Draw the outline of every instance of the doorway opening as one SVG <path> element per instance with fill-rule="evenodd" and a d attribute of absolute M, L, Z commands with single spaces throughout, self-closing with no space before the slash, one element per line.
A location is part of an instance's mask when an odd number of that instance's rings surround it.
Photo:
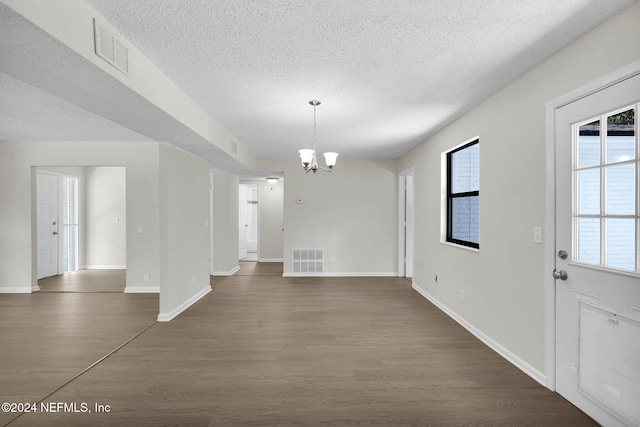
<path fill-rule="evenodd" d="M 50 167 L 34 167 L 34 205 L 36 254 L 35 258 L 38 286 L 33 289 L 48 292 L 124 292 L 126 285 L 126 167 L 98 166 L 60 166 Z"/>

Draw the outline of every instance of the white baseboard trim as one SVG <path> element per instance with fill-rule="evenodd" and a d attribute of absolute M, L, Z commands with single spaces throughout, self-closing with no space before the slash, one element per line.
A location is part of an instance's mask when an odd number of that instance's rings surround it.
<path fill-rule="evenodd" d="M 126 265 L 86 265 L 81 267 L 81 269 L 86 270 L 121 270 L 126 269 Z"/>
<path fill-rule="evenodd" d="M 37 285 L 33 285 L 35 286 L 32 286 L 31 290 L 32 294 L 33 292 L 37 292 L 41 290 L 41 288 Z"/>
<path fill-rule="evenodd" d="M 283 273 L 283 277 L 397 277 L 399 273 L 395 272 L 335 272 L 313 273 L 293 273 L 287 272 Z"/>
<path fill-rule="evenodd" d="M 258 262 L 273 263 L 280 263 L 284 262 L 284 259 L 282 258 L 260 258 L 259 257 Z"/>
<path fill-rule="evenodd" d="M 179 306 L 167 314 L 159 313 L 157 320 L 160 322 L 166 322 L 170 321 L 176 317 L 211 291 L 212 289 L 210 285 L 207 285 L 206 287 L 183 303 Z"/>
<path fill-rule="evenodd" d="M 477 338 L 526 374 L 542 385 L 546 387 L 546 375 L 533 367 L 528 363 L 517 356 L 504 347 L 468 322 L 457 314 L 441 303 L 420 287 L 414 282 L 411 287 L 425 298 L 471 333 Z"/>
<path fill-rule="evenodd" d="M 232 269 L 228 271 L 216 271 L 210 274 L 213 276 L 230 276 L 234 274 L 235 272 L 239 271 L 240 267 L 239 265 L 237 266 L 236 266 Z"/>
<path fill-rule="evenodd" d="M 29 287 L 0 287 L 0 294 L 26 294 L 34 292 L 35 288 Z M 36 290 L 40 290 L 39 286 Z"/>
<path fill-rule="evenodd" d="M 124 292 L 125 293 L 160 293 L 160 288 L 158 287 L 140 287 L 126 286 Z"/>

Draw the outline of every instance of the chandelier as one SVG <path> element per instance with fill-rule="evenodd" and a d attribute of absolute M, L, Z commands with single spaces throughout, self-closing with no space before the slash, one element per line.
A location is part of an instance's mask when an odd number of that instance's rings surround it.
<path fill-rule="evenodd" d="M 327 152 L 323 153 L 324 156 L 327 169 L 318 165 L 316 154 L 316 107 L 321 104 L 319 100 L 313 100 L 308 103 L 313 106 L 314 110 L 313 146 L 313 149 L 305 149 L 299 150 L 300 156 L 305 173 L 312 171 L 316 173 L 319 168 L 326 172 L 332 172 L 333 165 L 334 167 L 339 153 L 333 152 Z"/>

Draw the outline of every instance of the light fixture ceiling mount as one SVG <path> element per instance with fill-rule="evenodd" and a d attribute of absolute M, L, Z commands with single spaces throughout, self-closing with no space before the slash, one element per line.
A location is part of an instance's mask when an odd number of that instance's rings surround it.
<path fill-rule="evenodd" d="M 332 172 L 332 168 L 335 166 L 338 155 L 336 152 L 327 152 L 323 153 L 324 156 L 327 169 L 318 165 L 316 154 L 316 107 L 322 103 L 317 100 L 312 100 L 308 103 L 313 106 L 314 110 L 313 149 L 305 149 L 299 150 L 300 156 L 305 173 L 307 173 L 312 170 L 315 174 L 319 168 L 326 172 Z"/>

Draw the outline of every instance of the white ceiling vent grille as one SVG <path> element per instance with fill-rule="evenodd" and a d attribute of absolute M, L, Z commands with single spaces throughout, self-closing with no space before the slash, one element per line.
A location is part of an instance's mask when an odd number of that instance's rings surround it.
<path fill-rule="evenodd" d="M 293 273 L 321 273 L 324 271 L 323 264 L 324 256 L 323 249 L 293 249 L 292 252 L 293 257 L 292 270 Z"/>
<path fill-rule="evenodd" d="M 95 51 L 97 55 L 127 75 L 129 75 L 129 51 L 127 47 L 106 29 L 101 26 L 95 18 L 94 19 Z"/>

